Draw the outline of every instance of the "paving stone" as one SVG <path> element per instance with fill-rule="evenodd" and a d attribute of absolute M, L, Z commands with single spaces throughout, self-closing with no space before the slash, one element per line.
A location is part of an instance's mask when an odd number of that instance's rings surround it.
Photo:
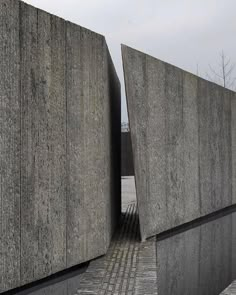
<path fill-rule="evenodd" d="M 77 294 L 83 294 L 86 292 L 94 292 L 99 295 L 106 294 L 133 294 L 131 295 L 140 294 L 157 294 L 156 257 L 155 238 L 143 243 L 140 243 L 139 223 L 138 220 L 137 207 L 135 203 L 128 204 L 128 206 L 125 214 L 122 215 L 121 226 L 114 237 L 111 245 L 106 256 L 91 262 L 89 267 L 82 277 L 80 287 L 77 292 Z"/>
<path fill-rule="evenodd" d="M 226 290 L 221 293 L 221 295 L 236 295 L 236 281 L 234 281 Z"/>

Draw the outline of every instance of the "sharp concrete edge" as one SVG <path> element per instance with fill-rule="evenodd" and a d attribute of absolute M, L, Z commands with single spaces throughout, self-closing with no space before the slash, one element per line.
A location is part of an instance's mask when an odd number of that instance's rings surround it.
<path fill-rule="evenodd" d="M 236 135 L 235 114 L 235 93 L 141 52 L 122 44 L 122 53 L 127 102 L 133 153 L 135 177 L 142 240 L 149 237 L 217 211 L 236 203 L 235 188 L 235 141 Z"/>
<path fill-rule="evenodd" d="M 120 196 L 120 126 L 121 122 L 120 97 L 120 84 L 104 37 L 91 31 L 35 8 L 17 0 L 1 0 L 0 5 L 0 151 L 0 221 L 0 293 L 26 284 L 102 255 L 106 253 L 113 233 L 120 216 L 121 201 Z"/>

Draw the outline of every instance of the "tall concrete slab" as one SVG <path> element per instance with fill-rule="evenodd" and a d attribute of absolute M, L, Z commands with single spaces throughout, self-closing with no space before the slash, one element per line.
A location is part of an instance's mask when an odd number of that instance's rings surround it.
<path fill-rule="evenodd" d="M 0 220 L 0 293 L 24 285 L 99 256 L 106 253 L 113 233 L 119 219 L 121 206 L 120 191 L 120 84 L 103 36 L 88 30 L 16 0 L 5 0 L 0 2 L 0 78 L 0 157 L 1 161 Z"/>
<path fill-rule="evenodd" d="M 104 128 L 105 150 L 103 147 L 103 153 L 106 165 L 105 174 L 105 199 L 106 231 L 106 248 L 107 250 L 114 231 L 120 218 L 121 206 L 121 131 L 121 99 L 120 84 L 107 44 L 105 44 L 105 96 L 104 105 L 105 111 L 103 119 Z"/>
<path fill-rule="evenodd" d="M 37 10 L 30 6 L 20 3 L 20 10 L 23 17 L 20 27 L 21 35 L 21 41 L 24 45 L 21 51 L 21 78 L 23 78 L 21 85 L 21 111 L 23 115 L 21 121 L 21 130 L 22 128 L 21 139 L 22 146 L 21 153 L 21 181 L 22 185 L 21 190 L 21 194 L 25 196 L 21 201 L 21 234 L 22 238 L 21 243 L 21 253 L 22 261 L 21 266 L 22 280 L 26 283 L 31 280 L 35 269 L 35 262 L 34 258 L 37 253 L 37 247 L 38 243 L 37 238 L 37 231 L 35 217 L 37 220 L 37 206 L 34 205 L 38 201 L 38 196 L 36 197 L 34 192 L 36 183 L 38 183 L 38 179 L 36 180 L 38 173 L 34 173 L 36 167 L 36 162 L 35 157 L 37 145 L 37 134 L 35 131 L 39 117 L 38 112 L 38 99 L 31 99 L 36 96 L 36 86 L 35 82 L 38 74 L 38 56 L 37 39 L 34 37 L 37 36 Z"/>
<path fill-rule="evenodd" d="M 84 118 L 86 116 L 84 104 L 85 104 L 83 93 L 85 88 L 80 85 L 86 85 L 89 81 L 85 74 L 90 72 L 86 68 L 87 57 L 90 52 L 87 47 L 89 42 L 81 42 L 82 36 L 82 29 L 73 24 L 68 23 L 67 30 L 67 48 L 66 52 L 69 66 L 67 72 L 67 119 L 68 159 L 68 183 L 70 184 L 68 187 L 68 194 L 70 197 L 68 200 L 68 222 L 67 226 L 70 233 L 67 237 L 68 261 L 71 264 L 76 256 L 80 259 L 85 256 L 88 242 L 87 236 L 89 224 L 86 222 L 82 222 L 91 218 L 86 201 L 86 195 L 84 182 L 86 177 L 84 173 L 86 164 L 85 161 L 86 152 L 85 141 L 86 132 Z M 85 87 L 87 94 L 85 91 L 84 97 L 88 96 L 89 87 Z M 82 51 L 86 58 L 82 59 Z"/>
<path fill-rule="evenodd" d="M 73 24 L 67 23 L 67 60 L 68 64 L 67 75 L 67 133 L 68 155 L 68 192 L 67 245 L 68 254 L 67 263 L 71 266 L 79 262 L 83 262 L 103 254 L 107 248 L 117 219 L 120 211 L 120 198 L 118 197 L 113 205 L 111 196 L 120 196 L 120 181 L 119 156 L 120 150 L 116 148 L 120 141 L 120 134 L 116 135 L 116 130 L 121 130 L 119 125 L 120 119 L 120 86 L 114 68 L 110 69 L 112 62 L 108 55 L 108 51 L 104 37 Z M 104 230 L 106 224 L 107 235 L 100 235 Z M 113 221 L 112 230 L 110 227 Z"/>
<path fill-rule="evenodd" d="M 165 114 L 166 138 L 166 171 L 167 169 L 166 178 L 166 194 L 167 214 L 169 221 L 169 228 L 173 227 L 184 219 L 185 211 L 185 206 L 179 206 L 179 204 L 184 204 L 185 193 L 184 190 L 184 164 L 183 166 L 184 147 L 183 134 L 184 136 L 183 119 L 183 75 L 182 71 L 170 65 L 166 65 L 165 86 L 166 106 Z M 150 142 L 152 142 L 152 138 L 150 137 Z"/>
<path fill-rule="evenodd" d="M 21 148 L 22 156 L 22 169 L 21 176 L 22 180 L 21 217 L 21 256 L 22 260 L 21 267 L 22 280 L 24 284 L 43 277 L 45 273 L 50 274 L 66 268 L 66 164 L 66 110 L 65 65 L 65 31 L 66 25 L 64 21 L 20 2 L 21 14 L 21 38 L 22 43 L 21 50 L 21 94 L 22 126 L 21 130 L 22 144 Z"/>
<path fill-rule="evenodd" d="M 234 135 L 236 131 L 232 114 L 234 106 L 233 99 L 235 93 L 184 71 L 178 68 L 126 46 L 122 46 L 122 51 L 128 110 L 130 123 L 132 146 L 134 157 L 135 174 L 141 233 L 143 239 L 175 227 L 234 204 L 232 193 L 232 183 L 234 176 L 235 164 L 233 158 Z"/>
<path fill-rule="evenodd" d="M 232 127 L 231 133 L 232 139 L 232 192 L 233 202 L 236 203 L 236 130 L 236 94 L 233 95 L 231 102 L 231 109 L 232 115 L 231 113 Z"/>
<path fill-rule="evenodd" d="M 236 215 L 235 213 L 232 217 L 232 249 L 236 249 Z M 232 259 L 231 257 L 232 265 L 232 275 L 231 280 L 234 280 L 236 277 L 236 251 L 234 251 L 236 250 L 232 251 Z"/>
<path fill-rule="evenodd" d="M 198 83 L 199 107 L 199 161 L 200 191 L 201 215 L 205 215 L 228 206 L 232 204 L 232 165 L 231 134 L 231 95 L 230 91 L 223 89 L 212 83 L 199 79 Z"/>
<path fill-rule="evenodd" d="M 19 37 L 19 2 L 12 0 L 0 1 L 0 292 L 13 287 L 20 283 L 20 188 L 20 146 L 21 142 L 20 137 L 20 73 L 19 46 L 20 42 Z"/>
<path fill-rule="evenodd" d="M 198 217 L 200 213 L 199 185 L 199 165 L 198 154 L 199 156 L 198 148 L 199 144 L 198 125 L 198 86 L 197 79 L 192 75 L 184 71 L 183 78 L 183 115 L 184 133 L 183 137 L 184 144 L 183 148 L 184 176 L 184 191 L 188 193 L 188 197 L 184 200 L 185 208 L 185 215 L 188 220 L 194 219 Z"/>

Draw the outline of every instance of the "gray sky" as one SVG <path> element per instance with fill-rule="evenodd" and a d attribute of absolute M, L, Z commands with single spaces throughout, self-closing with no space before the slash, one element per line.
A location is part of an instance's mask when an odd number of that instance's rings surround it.
<path fill-rule="evenodd" d="M 209 68 L 209 63 L 216 67 L 219 60 L 219 53 L 223 49 L 225 53 L 234 62 L 236 62 L 236 0 L 230 0 L 125 0 L 114 1 L 108 0 L 24 0 L 28 3 L 64 18 L 99 33 L 105 35 L 114 62 L 122 85 L 122 120 L 127 122 L 127 116 L 120 46 L 121 42 L 177 66 L 194 73 L 197 73 L 197 63 L 199 68 L 199 74 L 204 77 Z"/>

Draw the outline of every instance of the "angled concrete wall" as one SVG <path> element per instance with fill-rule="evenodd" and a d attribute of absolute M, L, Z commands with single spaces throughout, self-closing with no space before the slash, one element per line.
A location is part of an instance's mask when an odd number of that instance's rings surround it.
<path fill-rule="evenodd" d="M 131 137 L 130 132 L 122 132 L 121 135 L 121 175 L 124 176 L 133 176 L 134 174 L 133 155 L 132 150 Z"/>
<path fill-rule="evenodd" d="M 232 136 L 232 191 L 233 203 L 236 203 L 236 94 L 235 97 L 231 102 L 231 112 L 232 128 L 231 132 Z"/>
<path fill-rule="evenodd" d="M 236 203 L 235 190 L 235 135 L 236 131 L 235 124 L 235 103 L 236 97 L 235 93 L 193 75 L 136 50 L 123 46 L 122 50 L 129 118 L 133 151 L 137 194 L 139 210 L 141 233 L 143 239 L 167 230 Z"/>
<path fill-rule="evenodd" d="M 104 37 L 81 27 L 68 22 L 16 0 L 1 0 L 0 6 L 0 163 L 0 292 L 8 290 L 42 278 L 106 253 L 114 229 L 119 218 L 120 205 L 120 85 Z"/>

